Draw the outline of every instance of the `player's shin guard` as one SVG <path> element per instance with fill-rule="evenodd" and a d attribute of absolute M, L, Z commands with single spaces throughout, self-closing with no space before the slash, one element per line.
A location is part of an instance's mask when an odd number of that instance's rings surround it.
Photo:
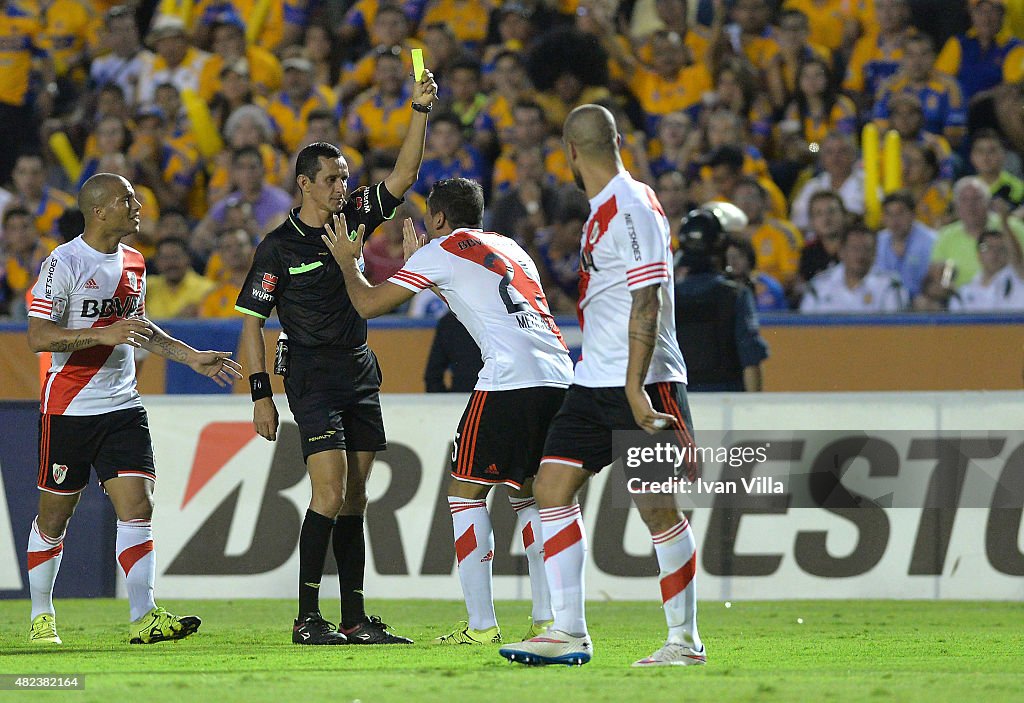
<path fill-rule="evenodd" d="M 155 608 L 154 596 L 155 558 L 150 520 L 117 521 L 116 548 L 117 559 L 125 575 L 130 608 L 130 619 L 133 623 Z"/>
<path fill-rule="evenodd" d="M 587 549 L 586 538 L 580 506 L 574 505 L 540 509 L 544 542 L 544 560 L 554 617 L 552 628 L 577 637 L 586 636 L 584 572 Z"/>
<path fill-rule="evenodd" d="M 365 553 L 364 520 L 362 515 L 342 515 L 337 518 L 333 530 L 332 545 L 339 572 L 342 627 L 347 629 L 363 623 L 366 619 L 363 590 L 365 566 Z"/>
<path fill-rule="evenodd" d="M 448 496 L 452 516 L 459 576 L 468 610 L 468 627 L 475 630 L 487 630 L 497 625 L 492 596 L 492 566 L 494 541 L 491 522 L 485 501 Z"/>
<path fill-rule="evenodd" d="M 38 528 L 37 520 L 34 519 L 30 531 L 27 550 L 27 560 L 32 609 L 31 618 L 35 619 L 38 615 L 45 613 L 53 614 L 52 594 L 62 555 L 64 534 L 54 538 L 44 534 Z"/>
<path fill-rule="evenodd" d="M 335 521 L 331 518 L 307 509 L 300 531 L 299 542 L 299 585 L 298 589 L 299 599 L 299 618 L 315 613 L 319 613 L 319 591 L 326 555 Z"/>
<path fill-rule="evenodd" d="M 660 569 L 660 585 L 664 609 L 669 631 L 668 642 L 687 645 L 695 650 L 700 650 L 702 646 L 697 629 L 697 606 L 695 576 L 696 562 L 696 542 L 685 516 L 680 523 L 652 537 Z"/>
<path fill-rule="evenodd" d="M 535 624 L 552 620 L 551 600 L 544 566 L 542 533 L 540 513 L 534 498 L 515 498 L 510 496 L 509 500 L 518 517 L 518 527 L 528 562 L 532 601 L 532 619 Z"/>

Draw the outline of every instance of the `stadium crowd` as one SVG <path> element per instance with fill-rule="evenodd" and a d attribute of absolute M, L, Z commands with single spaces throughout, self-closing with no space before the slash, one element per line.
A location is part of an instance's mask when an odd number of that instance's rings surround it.
<path fill-rule="evenodd" d="M 810 312 L 977 311 L 1024 310 L 1024 179 L 1024 1 L 1020 0 L 633 0 L 224 0 L 113 3 L 108 0 L 0 0 L 0 107 L 1 315 L 24 320 L 26 294 L 50 250 L 83 231 L 74 195 L 88 176 L 105 170 L 130 179 L 143 205 L 141 232 L 129 243 L 143 253 L 151 273 L 146 305 L 152 318 L 229 317 L 256 244 L 297 204 L 292 164 L 299 149 L 317 140 L 340 144 L 351 168 L 350 190 L 388 174 L 410 119 L 410 48 L 421 48 L 443 94 L 431 117 L 421 176 L 397 214 L 366 244 L 365 261 L 370 281 L 384 281 L 402 265 L 402 219 L 423 223 L 425 194 L 439 179 L 461 175 L 482 182 L 487 196 L 486 227 L 516 238 L 540 265 L 553 313 L 575 312 L 579 235 L 590 214 L 587 200 L 575 186 L 558 136 L 570 109 L 592 101 L 616 115 L 627 170 L 652 186 L 673 224 L 698 203 L 727 199 L 745 212 L 750 222 L 724 252 L 729 274 L 753 289 L 758 309 Z M 445 305 L 425 291 L 408 306 L 411 315 L 441 317 Z M 860 138 L 864 124 L 876 124 L 887 146 L 867 145 Z M 900 135 L 893 151 L 888 131 Z"/>

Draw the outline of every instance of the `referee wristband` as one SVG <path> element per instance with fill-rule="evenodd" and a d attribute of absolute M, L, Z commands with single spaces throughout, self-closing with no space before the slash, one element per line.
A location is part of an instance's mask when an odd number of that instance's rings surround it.
<path fill-rule="evenodd" d="M 415 102 L 411 102 L 411 106 L 413 110 L 423 113 L 430 113 L 432 109 L 432 104 L 428 104 L 426 105 Z"/>
<path fill-rule="evenodd" d="M 252 401 L 254 402 L 264 398 L 272 397 L 273 393 L 271 387 L 269 374 L 265 372 L 250 374 L 249 379 Z"/>

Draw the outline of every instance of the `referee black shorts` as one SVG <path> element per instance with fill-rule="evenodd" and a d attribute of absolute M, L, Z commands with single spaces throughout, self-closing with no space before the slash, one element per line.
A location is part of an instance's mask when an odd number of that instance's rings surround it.
<path fill-rule="evenodd" d="M 548 428 L 562 404 L 567 389 L 560 387 L 539 386 L 505 391 L 474 391 L 460 422 L 454 445 L 451 466 L 452 477 L 458 480 L 483 485 L 503 484 L 518 489 L 537 473 Z"/>
<path fill-rule="evenodd" d="M 386 449 L 387 445 L 379 398 L 379 392 L 382 376 L 377 358 L 367 345 L 351 349 L 321 348 L 302 348 L 292 344 L 290 350 L 290 365 L 284 384 L 290 408 L 300 432 L 304 460 L 313 454 L 330 450 L 365 451 L 376 452 Z"/>
<path fill-rule="evenodd" d="M 552 423 L 545 443 L 542 461 L 567 465 L 597 473 L 617 459 L 613 451 L 613 431 L 643 431 L 636 425 L 623 388 L 613 387 L 595 388 L 573 385 L 567 391 L 564 403 Z M 682 446 L 693 446 L 693 427 L 684 384 L 662 382 L 647 385 L 645 389 L 655 410 L 675 416 L 676 424 L 671 430 L 674 442 Z"/>

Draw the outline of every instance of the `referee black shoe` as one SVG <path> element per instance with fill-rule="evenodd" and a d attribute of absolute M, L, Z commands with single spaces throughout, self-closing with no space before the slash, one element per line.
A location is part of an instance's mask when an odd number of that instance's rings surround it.
<path fill-rule="evenodd" d="M 369 616 L 365 621 L 351 628 L 341 628 L 341 632 L 347 637 L 349 644 L 364 644 L 368 645 L 381 644 L 414 644 L 411 639 L 393 634 L 388 631 L 388 625 L 382 622 L 380 616 Z"/>
<path fill-rule="evenodd" d="M 347 637 L 338 631 L 335 625 L 323 619 L 320 614 L 318 612 L 308 614 L 294 621 L 292 640 L 294 644 L 311 645 L 343 645 L 348 643 Z"/>

